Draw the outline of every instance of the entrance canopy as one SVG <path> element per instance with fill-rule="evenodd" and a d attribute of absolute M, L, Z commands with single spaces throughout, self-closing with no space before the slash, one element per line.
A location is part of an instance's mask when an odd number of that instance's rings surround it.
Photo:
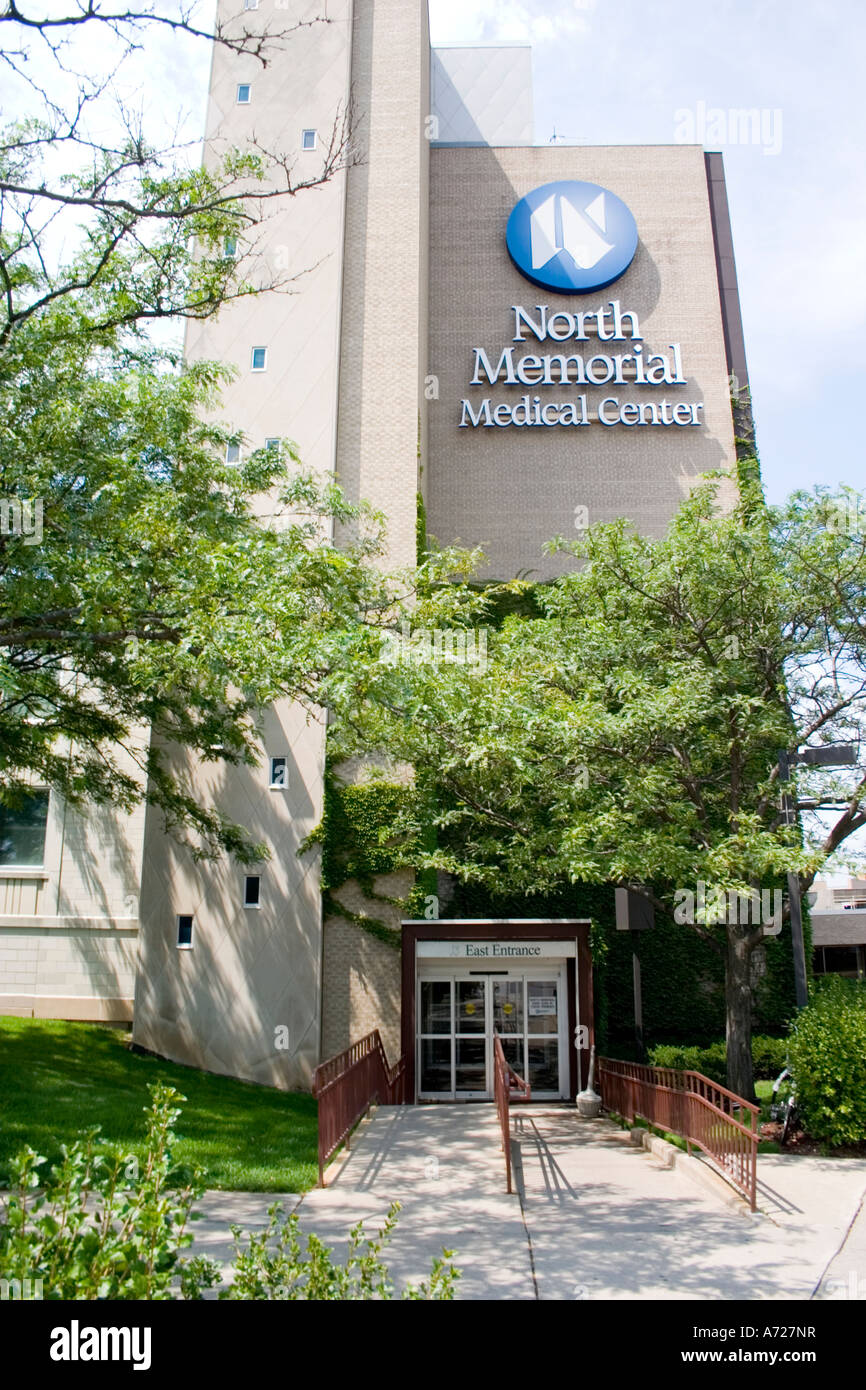
<path fill-rule="evenodd" d="M 585 1083 L 594 1028 L 588 919 L 456 919 L 433 921 L 409 921 L 402 923 L 402 1049 L 408 1065 L 409 1096 L 420 1102 L 489 1100 L 493 1094 L 493 1036 L 499 1033 L 508 1061 L 530 1084 L 534 1100 L 572 1099 Z"/>

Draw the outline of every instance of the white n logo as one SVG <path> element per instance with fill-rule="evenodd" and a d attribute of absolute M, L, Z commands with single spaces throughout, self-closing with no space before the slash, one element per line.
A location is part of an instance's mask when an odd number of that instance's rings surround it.
<path fill-rule="evenodd" d="M 614 246 L 601 235 L 606 229 L 605 195 L 603 191 L 582 211 L 562 194 L 553 194 L 531 214 L 530 226 L 532 269 L 540 269 L 562 251 L 568 252 L 579 269 L 586 270 L 596 265 Z"/>

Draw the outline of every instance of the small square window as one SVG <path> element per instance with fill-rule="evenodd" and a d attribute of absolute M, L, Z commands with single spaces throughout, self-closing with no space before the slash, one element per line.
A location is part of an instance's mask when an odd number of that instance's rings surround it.
<path fill-rule="evenodd" d="M 237 104 L 249 104 L 251 100 L 251 84 L 238 84 L 237 91 Z"/>
<path fill-rule="evenodd" d="M 39 790 L 26 793 L 20 802 L 13 806 L 0 806 L 0 866 L 7 867 L 21 866 L 38 867 L 43 865 L 44 857 L 49 795 L 48 790 Z"/>
<path fill-rule="evenodd" d="M 229 442 L 226 446 L 225 460 L 227 464 L 236 464 L 240 462 L 241 458 L 241 450 L 239 442 Z"/>
<path fill-rule="evenodd" d="M 261 886 L 261 881 L 260 876 L 245 876 L 244 901 L 245 908 L 259 908 L 261 904 L 260 892 Z"/>
<path fill-rule="evenodd" d="M 267 347 L 253 347 L 251 355 L 251 366 L 253 371 L 265 371 L 267 363 Z"/>
<path fill-rule="evenodd" d="M 288 785 L 288 778 L 287 757 L 283 756 L 279 756 L 270 758 L 270 785 L 271 789 L 286 789 Z"/>
<path fill-rule="evenodd" d="M 191 949 L 193 945 L 193 915 L 177 915 L 177 945 L 179 949 Z"/>
<path fill-rule="evenodd" d="M 281 439 L 278 437 L 270 437 L 265 439 L 265 448 L 271 452 L 279 453 L 281 448 Z"/>
<path fill-rule="evenodd" d="M 244 0 L 244 10 L 256 10 L 258 7 L 259 0 Z"/>
<path fill-rule="evenodd" d="M 314 129 L 305 129 L 302 133 L 302 149 L 305 151 L 314 151 L 317 147 L 317 131 Z"/>

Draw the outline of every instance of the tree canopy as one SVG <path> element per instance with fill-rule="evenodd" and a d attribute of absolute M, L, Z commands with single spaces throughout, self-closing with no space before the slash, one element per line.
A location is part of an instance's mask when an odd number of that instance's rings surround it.
<path fill-rule="evenodd" d="M 830 855 L 866 822 L 866 534 L 838 519 L 857 514 L 850 497 L 796 494 L 783 508 L 768 508 L 748 483 L 734 513 L 720 513 L 712 480 L 692 493 L 661 540 L 638 535 L 623 521 L 592 527 L 580 541 L 554 543 L 575 557 L 572 572 L 532 590 L 517 581 L 497 591 L 433 587 L 418 610 L 405 616 L 414 631 L 380 677 L 375 698 L 354 721 L 367 740 L 417 769 L 437 798 L 438 846 L 428 862 L 465 880 L 477 879 L 502 892 L 544 892 L 568 882 L 617 883 L 645 893 L 669 914 L 690 890 L 696 906 L 688 925 L 728 957 L 728 980 L 742 992 L 738 1003 L 729 998 L 729 1050 L 738 1087 L 751 1092 L 747 1008 L 750 954 L 779 930 L 764 920 L 716 921 L 698 892 L 701 883 L 726 896 L 780 888 L 787 871 L 798 873 L 804 891 Z M 779 752 L 838 741 L 858 745 L 858 764 L 844 772 L 798 770 L 789 788 L 814 822 L 806 838 L 781 815 Z M 418 639 L 418 629 L 451 629 L 456 621 L 465 627 L 487 627 L 483 660 L 459 660 Z M 829 826 L 815 817 L 814 804 L 832 809 Z"/>
<path fill-rule="evenodd" d="M 375 519 L 347 506 L 335 486 L 303 476 L 291 445 L 257 451 L 238 466 L 224 462 L 231 430 L 215 421 L 221 369 L 199 363 L 178 371 L 151 352 L 128 352 L 107 341 L 91 361 L 67 305 L 21 326 L 0 360 L 0 496 L 6 499 L 0 547 L 0 761 L 4 798 L 20 796 L 35 776 L 75 802 L 87 797 L 129 804 L 141 796 L 139 780 L 124 770 L 121 750 L 130 751 L 171 823 L 195 826 L 206 847 L 252 853 L 243 833 L 181 792 L 160 752 L 161 740 L 174 740 L 206 759 L 253 760 L 258 711 L 281 694 L 327 704 L 345 669 L 360 665 L 383 598 L 375 565 L 381 531 Z M 363 522 L 356 544 L 337 549 L 326 538 L 332 520 Z M 18 517 L 9 508 L 27 498 Z"/>

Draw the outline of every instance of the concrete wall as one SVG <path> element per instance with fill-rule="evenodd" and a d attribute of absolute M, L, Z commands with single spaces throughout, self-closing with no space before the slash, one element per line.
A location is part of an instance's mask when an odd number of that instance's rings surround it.
<path fill-rule="evenodd" d="M 812 910 L 810 917 L 813 947 L 817 948 L 821 946 L 866 945 L 866 910 L 853 911 L 825 912 Z"/>
<path fill-rule="evenodd" d="M 0 1014 L 29 1017 L 118 1022 L 131 1022 L 138 953 L 138 923 L 89 919 L 63 920 L 49 927 L 43 918 L 35 917 L 15 927 L 0 926 Z"/>
<path fill-rule="evenodd" d="M 0 868 L 0 1012 L 30 1016 L 128 1021 L 131 1017 L 137 956 L 145 811 L 142 805 L 128 814 L 113 807 L 91 807 L 75 811 L 53 792 L 49 799 L 43 867 L 39 868 Z M 129 753 L 117 749 L 118 760 L 125 771 L 136 776 L 136 762 Z"/>
<path fill-rule="evenodd" d="M 642 532 L 659 535 L 700 473 L 734 463 L 735 453 L 716 262 L 703 151 L 696 146 L 629 148 L 433 149 L 431 161 L 431 288 L 430 371 L 440 377 L 439 399 L 430 407 L 429 531 L 441 541 L 483 545 L 491 562 L 487 575 L 506 578 L 523 569 L 543 578 L 567 568 L 568 560 L 542 556 L 543 542 L 557 535 L 574 535 L 575 507 L 587 507 L 590 523 L 627 515 Z M 562 310 L 591 309 L 615 299 L 638 314 L 646 351 L 665 351 L 679 341 L 689 385 L 667 388 L 670 398 L 704 402 L 702 428 L 604 426 L 596 422 L 581 428 L 459 428 L 461 399 L 518 400 L 529 388 L 514 386 L 470 386 L 476 345 L 496 355 L 512 343 L 515 303 L 532 312 L 539 303 Z M 561 178 L 597 183 L 623 198 L 636 218 L 640 240 L 635 259 L 624 275 L 607 289 L 583 295 L 557 294 L 534 286 L 513 266 L 505 246 L 505 224 L 516 201 L 536 186 Z M 617 393 L 624 399 L 659 400 L 661 389 L 609 386 L 588 389 L 590 415 L 603 397 Z M 596 342 L 543 345 L 532 337 L 517 353 L 599 352 Z M 541 388 L 542 400 L 573 399 L 582 388 L 558 385 Z M 628 345 L 612 344 L 612 352 L 628 351 Z"/>
<path fill-rule="evenodd" d="M 504 146 L 533 144 L 534 125 L 531 47 L 520 44 L 485 46 L 459 44 L 437 47 L 432 54 L 432 110 L 437 119 L 436 135 L 438 143 Z"/>
<path fill-rule="evenodd" d="M 388 516 L 386 568 L 413 566 L 416 556 L 417 493 L 426 487 L 428 436 L 424 388 L 428 326 L 428 195 L 430 144 L 430 59 L 426 0 L 356 0 L 352 76 L 361 163 L 348 174 L 337 465 L 339 479 L 351 498 L 366 500 Z M 399 1055 L 400 1009 L 399 953 L 345 918 L 328 917 L 324 925 L 322 1009 L 322 1058 L 330 1057 L 377 1027 L 392 1061 Z M 366 899 L 357 884 L 349 883 L 336 895 L 348 910 L 388 921 L 398 930 L 401 911 L 378 899 Z M 344 767 L 343 776 L 360 781 L 364 772 Z M 412 876 L 406 876 L 399 892 L 408 893 Z"/>
<path fill-rule="evenodd" d="M 244 868 L 226 859 L 202 863 L 165 834 L 160 813 L 148 813 L 144 873 L 141 964 L 136 988 L 134 1040 L 146 1048 L 203 1068 L 287 1088 L 308 1086 L 319 1055 L 322 938 L 318 852 L 298 855 L 300 844 L 322 818 L 324 725 L 285 700 L 266 712 L 261 767 L 255 770 L 195 766 L 175 751 L 173 764 L 205 804 L 216 805 L 269 847 L 271 859 L 261 866 L 262 904 L 259 910 L 243 907 Z M 238 377 L 224 392 L 224 416 L 253 449 L 274 435 L 294 439 L 304 465 L 320 473 L 335 470 L 335 460 L 346 174 L 341 170 L 325 184 L 274 204 L 252 247 L 241 245 L 251 276 L 294 278 L 288 289 L 226 307 L 214 321 L 189 326 L 186 348 L 188 358 L 215 358 L 234 365 Z M 242 15 L 243 24 L 282 27 L 326 13 L 329 22 L 299 29 L 266 67 L 215 48 L 205 155 L 211 163 L 228 147 L 255 143 L 291 161 L 294 182 L 317 176 L 332 132 L 345 114 L 350 91 L 352 0 L 328 0 L 327 6 L 296 0 L 282 9 L 267 5 Z M 267 758 L 289 756 L 289 786 L 284 793 L 269 790 Z M 176 915 L 194 915 L 194 948 L 177 949 Z M 267 371 L 251 372 L 252 347 L 268 347 Z M 302 151 L 304 129 L 318 131 L 318 150 Z M 249 106 L 235 102 L 239 83 L 252 86 Z M 221 16 L 238 16 L 237 0 L 220 0 Z M 263 498 L 260 511 L 266 519 L 270 504 Z"/>
<path fill-rule="evenodd" d="M 401 986 L 399 951 L 350 922 L 335 915 L 325 919 L 323 970 L 326 986 L 323 1001 L 322 1058 L 332 1057 L 374 1029 L 379 1029 L 390 1062 L 395 1062 L 400 1054 Z M 367 911 L 383 918 L 382 905 L 371 902 L 364 905 Z"/>

